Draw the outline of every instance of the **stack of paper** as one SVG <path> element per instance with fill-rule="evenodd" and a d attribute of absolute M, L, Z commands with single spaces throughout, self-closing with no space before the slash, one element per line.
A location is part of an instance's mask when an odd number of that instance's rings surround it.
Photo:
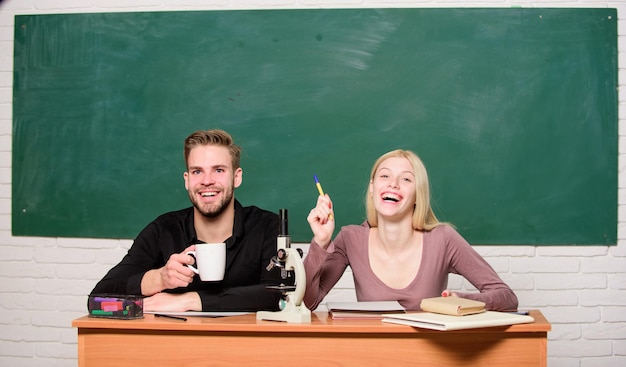
<path fill-rule="evenodd" d="M 213 317 L 213 318 L 217 317 L 238 316 L 247 314 L 250 312 L 242 312 L 220 311 L 144 311 L 144 314 L 157 314 L 173 316 L 188 316 L 209 317 Z"/>
<path fill-rule="evenodd" d="M 393 323 L 429 329 L 445 331 L 446 330 L 455 330 L 477 328 L 509 325 L 534 322 L 533 317 L 526 315 L 521 315 L 513 313 L 490 311 L 486 311 L 481 313 L 464 316 L 455 316 L 432 313 L 428 312 L 395 314 L 383 314 L 383 322 Z"/>

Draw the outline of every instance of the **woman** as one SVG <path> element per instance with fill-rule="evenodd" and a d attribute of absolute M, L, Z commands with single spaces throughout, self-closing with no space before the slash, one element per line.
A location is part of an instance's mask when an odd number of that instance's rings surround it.
<path fill-rule="evenodd" d="M 451 225 L 439 222 L 430 205 L 429 183 L 425 167 L 414 152 L 403 150 L 395 150 L 382 155 L 373 166 L 366 198 L 367 221 L 362 224 L 343 227 L 333 242 L 332 237 L 335 225 L 331 217 L 332 203 L 328 194 L 319 197 L 315 208 L 311 210 L 307 218 L 313 233 L 310 249 L 304 261 L 306 272 L 306 290 L 304 301 L 309 309 L 314 310 L 341 277 L 347 266 L 351 266 L 358 301 L 375 301 L 396 300 L 408 310 L 420 310 L 421 299 L 440 296 L 456 296 L 485 302 L 487 310 L 506 311 L 517 310 L 518 300 L 514 293 L 501 279 L 492 268 L 456 231 Z M 453 293 L 447 290 L 448 273 L 461 274 L 478 289 L 480 293 Z"/>

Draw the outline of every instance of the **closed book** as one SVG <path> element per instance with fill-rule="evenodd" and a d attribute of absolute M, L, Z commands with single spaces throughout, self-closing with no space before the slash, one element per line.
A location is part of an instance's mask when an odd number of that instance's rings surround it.
<path fill-rule="evenodd" d="M 420 306 L 423 311 L 455 316 L 461 316 L 485 312 L 485 303 L 483 302 L 457 297 L 450 296 L 448 297 L 441 297 L 427 298 L 422 300 Z"/>
<path fill-rule="evenodd" d="M 502 326 L 525 323 L 531 323 L 535 321 L 532 316 L 503 312 L 487 311 L 482 313 L 464 316 L 463 317 L 439 314 L 427 312 L 396 314 L 383 314 L 382 322 L 399 324 L 428 329 L 443 331 Z"/>
<path fill-rule="evenodd" d="M 356 318 L 377 319 L 381 319 L 383 313 L 400 312 L 404 312 L 405 308 L 396 301 L 368 301 L 366 302 L 328 302 L 326 305 L 330 314 L 333 319 Z"/>

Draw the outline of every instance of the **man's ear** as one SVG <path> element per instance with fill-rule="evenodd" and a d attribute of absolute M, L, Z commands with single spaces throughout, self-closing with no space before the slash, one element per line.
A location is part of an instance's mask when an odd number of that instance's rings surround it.
<path fill-rule="evenodd" d="M 186 170 L 183 175 L 184 181 L 184 185 L 186 190 L 189 190 L 188 179 L 188 173 Z"/>
<path fill-rule="evenodd" d="M 237 169 L 234 174 L 234 188 L 238 188 L 242 183 L 243 177 L 243 170 L 241 167 Z"/>

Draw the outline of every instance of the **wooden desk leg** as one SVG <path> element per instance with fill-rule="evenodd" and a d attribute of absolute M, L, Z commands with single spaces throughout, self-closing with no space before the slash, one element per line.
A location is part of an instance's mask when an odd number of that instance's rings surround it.
<path fill-rule="evenodd" d="M 86 349 L 85 351 L 87 339 L 84 333 L 83 332 L 82 334 L 80 329 L 78 329 L 78 346 L 77 344 L 78 352 L 78 367 L 86 367 Z"/>

